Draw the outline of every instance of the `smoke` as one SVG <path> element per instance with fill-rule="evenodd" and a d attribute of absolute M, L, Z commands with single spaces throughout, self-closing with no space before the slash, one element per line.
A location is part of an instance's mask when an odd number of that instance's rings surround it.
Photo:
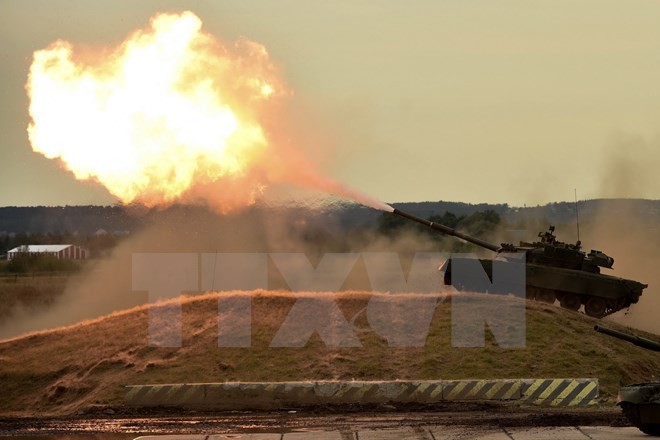
<path fill-rule="evenodd" d="M 660 162 L 660 140 L 651 141 L 638 136 L 619 134 L 605 147 L 602 162 L 602 179 L 599 192 L 601 197 L 612 198 L 644 198 L 657 196 L 660 191 L 660 183 L 657 178 L 657 167 Z"/>
<path fill-rule="evenodd" d="M 324 177 L 320 173 L 313 173 L 298 174 L 294 176 L 294 182 L 300 184 L 320 189 L 326 193 L 334 195 L 341 198 L 351 200 L 365 206 L 386 212 L 393 212 L 394 208 L 387 204 L 363 192 L 349 186 L 344 183 Z"/>
<path fill-rule="evenodd" d="M 624 325 L 660 335 L 660 322 L 657 318 L 657 311 L 660 306 L 660 273 L 657 269 L 660 265 L 660 243 L 657 239 L 660 229 L 660 218 L 651 211 L 651 205 L 641 200 L 611 200 L 597 211 L 591 222 L 581 225 L 581 238 L 585 246 L 603 251 L 615 259 L 613 271 L 602 269 L 602 273 L 635 280 L 650 285 L 643 292 L 639 302 L 631 306 L 629 310 L 619 312 L 606 318 Z"/>
<path fill-rule="evenodd" d="M 660 146 L 658 141 L 627 134 L 617 134 L 604 149 L 600 189 L 599 193 L 606 197 L 615 198 L 637 198 L 631 199 L 609 200 L 598 209 L 589 223 L 581 223 L 580 229 L 584 243 L 603 251 L 615 258 L 614 271 L 602 270 L 606 273 L 643 282 L 649 285 L 644 291 L 638 304 L 632 305 L 629 311 L 617 313 L 608 318 L 624 325 L 660 335 L 660 323 L 655 312 L 660 305 L 660 273 L 657 268 L 660 267 L 660 243 L 657 239 L 660 229 L 660 217 L 653 206 L 640 199 L 658 194 L 660 188 L 657 176 L 657 165 L 660 161 Z"/>
<path fill-rule="evenodd" d="M 54 303 L 43 309 L 15 310 L 11 318 L 4 320 L 0 326 L 0 338 L 6 338 L 27 332 L 63 326 L 98 317 L 146 303 L 148 299 L 146 292 L 134 292 L 132 288 L 132 255 L 141 252 L 169 253 L 184 252 L 263 252 L 267 243 L 264 237 L 264 230 L 268 227 L 259 216 L 223 217 L 200 207 L 173 207 L 166 210 L 153 212 L 138 212 L 134 215 L 141 215 L 148 224 L 117 245 L 110 256 L 95 262 L 82 273 L 69 280 L 66 291 Z"/>
<path fill-rule="evenodd" d="M 133 209 L 134 215 L 140 216 L 145 224 L 140 230 L 135 231 L 116 246 L 109 257 L 96 261 L 82 273 L 71 278 L 64 293 L 41 307 L 16 307 L 0 321 L 0 339 L 10 338 L 21 334 L 64 326 L 99 317 L 147 303 L 149 299 L 146 292 L 132 291 L 132 257 L 138 253 L 256 253 L 303 253 L 315 268 L 326 253 L 375 252 L 401 252 L 408 256 L 417 251 L 432 249 L 426 239 L 413 233 L 390 239 L 372 232 L 360 234 L 360 238 L 346 232 L 335 218 L 331 204 L 326 210 L 297 206 L 290 207 L 257 206 L 238 212 L 221 215 L 211 209 L 198 206 L 181 205 L 162 210 L 152 209 Z M 341 290 L 370 290 L 369 280 L 364 271 L 364 263 L 360 260 L 341 286 Z M 270 260 L 267 286 L 272 290 L 291 288 Z M 402 263 L 405 271 L 410 259 L 404 256 Z"/>

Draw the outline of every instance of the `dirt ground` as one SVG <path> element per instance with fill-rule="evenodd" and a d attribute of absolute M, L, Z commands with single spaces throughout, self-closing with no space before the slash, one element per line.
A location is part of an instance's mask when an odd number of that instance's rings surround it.
<path fill-rule="evenodd" d="M 41 435 L 119 433 L 129 433 L 138 435 L 177 433 L 181 434 L 271 432 L 283 432 L 348 427 L 353 430 L 374 429 L 387 429 L 403 427 L 422 427 L 441 424 L 451 426 L 520 427 L 567 426 L 630 426 L 618 408 L 594 408 L 560 409 L 532 407 L 522 408 L 509 405 L 485 403 L 453 403 L 420 407 L 383 405 L 371 408 L 317 408 L 300 411 L 289 410 L 273 412 L 240 412 L 218 413 L 187 412 L 175 410 L 116 410 L 100 407 L 87 414 L 57 418 L 0 418 L 0 435 L 27 435 L 37 433 Z"/>

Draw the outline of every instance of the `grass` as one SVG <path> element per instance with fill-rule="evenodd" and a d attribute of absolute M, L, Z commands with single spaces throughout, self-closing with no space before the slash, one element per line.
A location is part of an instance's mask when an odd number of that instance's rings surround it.
<path fill-rule="evenodd" d="M 499 348 L 491 334 L 487 331 L 485 347 L 457 348 L 451 345 L 451 301 L 442 302 L 436 308 L 425 345 L 421 347 L 389 347 L 386 338 L 372 330 L 363 311 L 374 294 L 367 292 L 347 292 L 336 295 L 336 302 L 346 318 L 354 320 L 361 347 L 336 348 L 327 346 L 316 333 L 303 348 L 279 348 L 269 346 L 296 300 L 290 293 L 261 291 L 248 294 L 252 296 L 252 346 L 248 348 L 217 347 L 218 294 L 183 298 L 183 346 L 179 348 L 161 348 L 148 346 L 147 324 L 148 308 L 144 306 L 69 327 L 35 334 L 0 342 L 0 379 L 3 384 L 3 397 L 0 401 L 0 415 L 70 414 L 89 405 L 99 404 L 122 406 L 122 385 L 147 383 L 247 381 L 418 379 L 598 377 L 601 385 L 601 395 L 612 399 L 621 384 L 652 379 L 660 369 L 660 355 L 593 332 L 594 319 L 553 306 L 527 302 L 526 321 L 526 347 L 521 349 Z"/>

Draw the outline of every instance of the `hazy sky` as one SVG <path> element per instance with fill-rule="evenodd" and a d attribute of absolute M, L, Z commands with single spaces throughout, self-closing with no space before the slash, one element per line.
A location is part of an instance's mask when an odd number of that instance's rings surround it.
<path fill-rule="evenodd" d="M 436 0 L 409 2 L 391 1 L 221 1 L 0 0 L 0 197 L 0 205 L 106 204 L 115 200 L 97 184 L 76 182 L 71 174 L 31 150 L 25 131 L 29 122 L 25 84 L 33 52 L 60 38 L 87 45 L 118 45 L 132 30 L 145 27 L 156 12 L 191 10 L 201 18 L 205 30 L 230 43 L 243 35 L 266 46 L 294 92 L 292 117 L 323 140 L 324 171 L 385 201 L 453 200 L 471 202 L 504 202 L 518 206 L 572 199 L 574 187 L 582 198 L 611 197 L 660 198 L 660 180 L 655 176 L 660 162 L 660 2 L 651 0 Z M 301 146 L 317 157 L 316 145 Z"/>

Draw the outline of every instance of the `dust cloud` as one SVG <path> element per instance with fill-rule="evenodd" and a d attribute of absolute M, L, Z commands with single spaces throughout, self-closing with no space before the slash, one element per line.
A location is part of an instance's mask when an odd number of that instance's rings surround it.
<path fill-rule="evenodd" d="M 657 178 L 657 169 L 660 162 L 660 139 L 650 140 L 637 136 L 619 134 L 605 146 L 601 164 L 602 170 L 602 178 L 599 190 L 599 197 L 612 198 L 647 198 L 657 194 L 660 187 L 660 182 Z"/>
<path fill-rule="evenodd" d="M 209 209 L 193 206 L 180 206 L 158 211 L 136 209 L 134 215 L 145 216 L 146 225 L 116 246 L 110 257 L 95 262 L 82 273 L 72 278 L 62 296 L 47 308 L 39 310 L 28 310 L 18 309 L 0 325 L 0 338 L 5 338 L 28 332 L 68 325 L 146 303 L 148 298 L 146 292 L 132 292 L 132 255 L 136 253 L 221 252 L 263 252 L 268 250 L 268 234 L 275 234 L 267 219 L 258 214 L 250 215 L 221 216 Z"/>
<path fill-rule="evenodd" d="M 612 200 L 609 206 L 599 209 L 590 224 L 581 225 L 581 239 L 585 245 L 592 244 L 615 259 L 613 270 L 602 269 L 602 273 L 638 281 L 648 285 L 637 304 L 633 304 L 628 311 L 621 311 L 605 319 L 637 329 L 660 335 L 660 322 L 658 318 L 657 311 L 660 306 L 660 254 L 660 224 L 657 217 L 650 217 L 649 206 L 639 200 Z"/>
<path fill-rule="evenodd" d="M 653 206 L 640 199 L 656 194 L 660 182 L 657 178 L 657 165 L 660 161 L 660 141 L 645 139 L 640 136 L 618 134 L 604 149 L 600 191 L 603 196 L 616 199 L 610 200 L 594 212 L 590 222 L 581 225 L 583 243 L 603 247 L 598 249 L 615 258 L 614 271 L 603 269 L 604 273 L 635 280 L 650 285 L 644 291 L 638 303 L 631 306 L 629 311 L 622 311 L 606 318 L 624 325 L 656 334 L 660 334 L 660 322 L 657 317 L 657 311 L 660 306 L 660 243 L 660 216 Z M 626 199 L 632 197 L 638 199 Z"/>
<path fill-rule="evenodd" d="M 9 316 L 0 323 L 0 340 L 27 333 L 66 326 L 149 303 L 148 293 L 132 290 L 132 256 L 137 253 L 238 253 L 285 252 L 304 253 L 314 267 L 329 252 L 343 253 L 358 252 L 400 252 L 403 273 L 407 276 L 414 253 L 437 249 L 426 237 L 413 232 L 401 234 L 394 238 L 385 237 L 373 231 L 345 233 L 332 211 L 334 198 L 325 203 L 327 210 L 318 207 L 252 207 L 240 212 L 220 215 L 212 207 L 192 206 L 175 206 L 160 210 L 134 208 L 134 216 L 144 216 L 146 224 L 117 245 L 109 257 L 94 262 L 80 274 L 71 278 L 64 293 L 45 308 L 15 308 Z M 372 290 L 363 262 L 360 257 L 339 290 Z M 290 286 L 269 258 L 268 284 L 269 290 L 288 290 Z M 307 194 L 307 201 L 319 196 Z M 201 292 L 193 291 L 183 294 L 196 295 Z"/>

